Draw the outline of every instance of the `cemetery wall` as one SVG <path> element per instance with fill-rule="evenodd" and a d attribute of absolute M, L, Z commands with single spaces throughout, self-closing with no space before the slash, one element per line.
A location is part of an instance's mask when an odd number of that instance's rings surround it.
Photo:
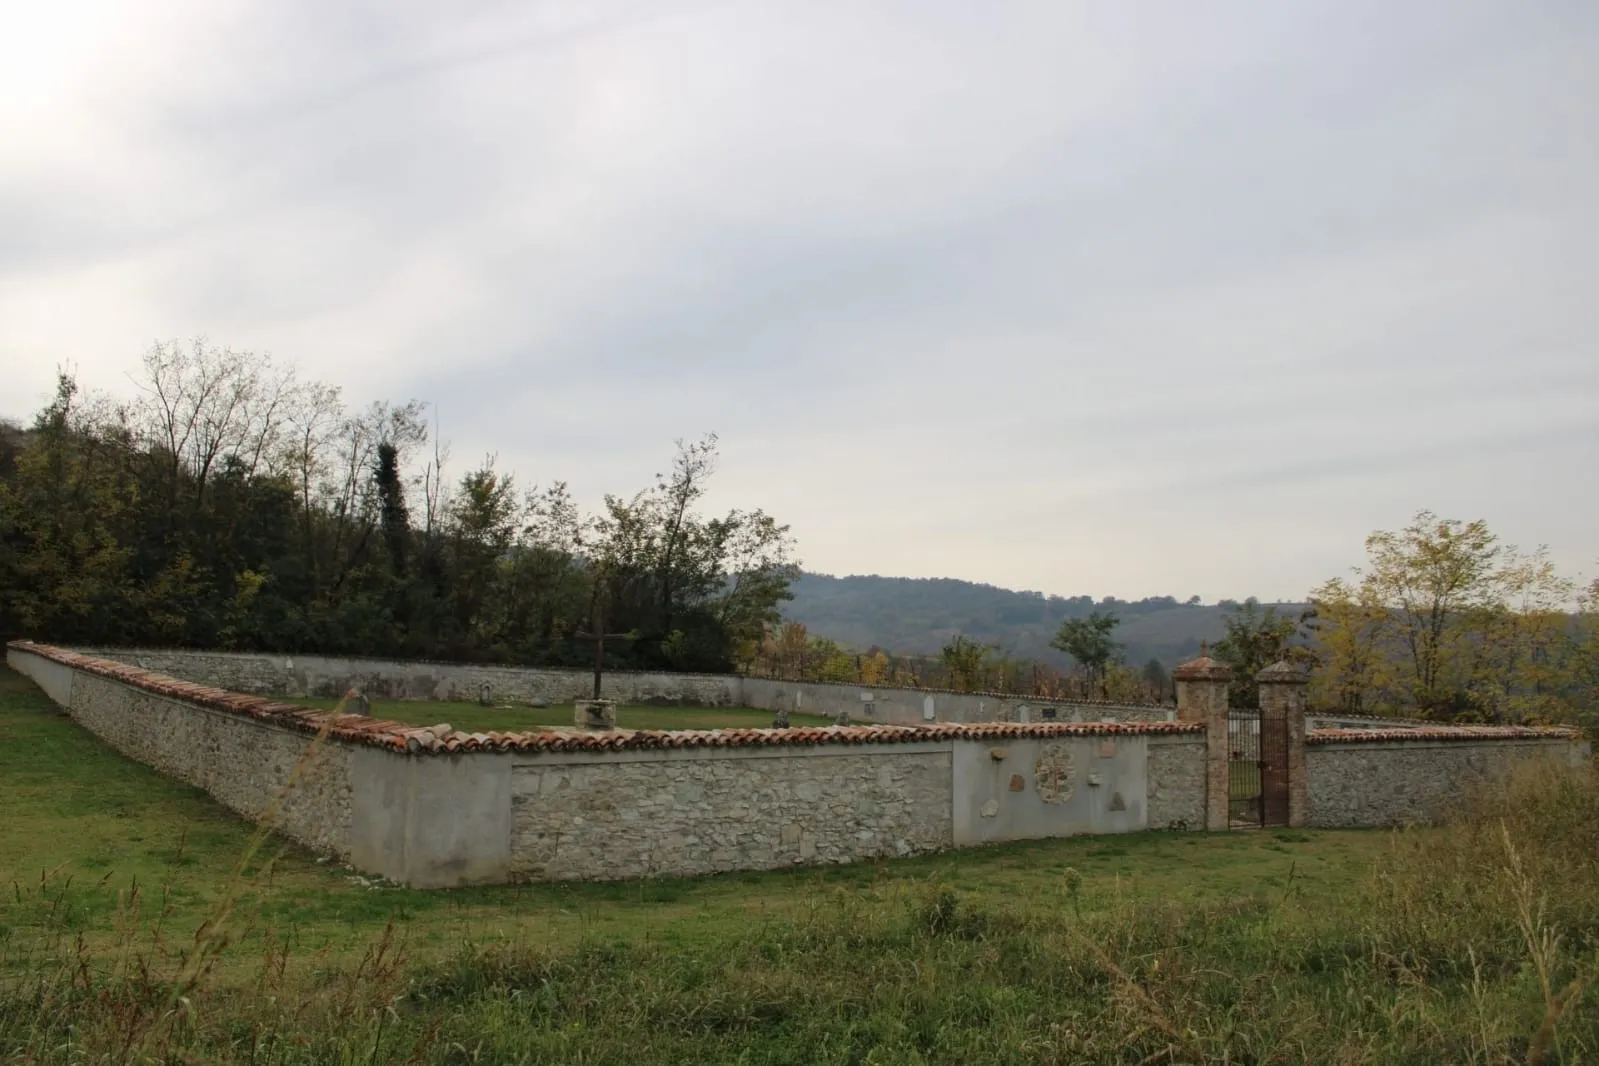
<path fill-rule="evenodd" d="M 678 732 L 467 734 L 304 708 L 163 675 L 137 666 L 26 642 L 8 645 L 8 663 L 39 682 L 80 724 L 126 755 L 203 789 L 243 816 L 271 820 L 286 835 L 371 873 L 422 888 L 525 879 L 606 879 L 843 862 L 1013 839 L 1128 831 L 1173 823 L 1172 812 L 1202 805 L 1204 743 L 1197 725 L 1178 723 L 944 724 L 913 728 L 873 725 L 812 728 Z"/>
<path fill-rule="evenodd" d="M 495 665 L 391 660 L 296 654 L 204 651 L 185 649 L 78 648 L 83 653 L 238 692 L 286 696 L 338 698 L 354 687 L 377 699 L 475 701 L 486 684 L 492 700 L 539 704 L 561 704 L 592 695 L 592 671 L 572 669 L 543 669 Z M 624 703 L 679 702 L 705 706 L 740 706 L 739 676 L 607 671 L 602 676 L 604 696 Z"/>
<path fill-rule="evenodd" d="M 139 687 L 11 646 L 7 649 L 7 665 L 36 681 L 68 715 L 115 750 L 162 773 L 205 790 L 225 806 L 248 819 L 261 820 L 275 804 L 271 820 L 275 829 L 317 851 L 343 856 L 348 853 L 351 816 L 350 750 L 342 745 L 311 746 L 310 737 L 255 719 L 223 705 L 197 705 L 181 682 L 165 679 Z"/>
<path fill-rule="evenodd" d="M 1329 732 L 1314 735 L 1305 750 L 1307 793 L 1307 826 L 1328 828 L 1381 827 L 1439 821 L 1472 793 L 1504 777 L 1520 764 L 1543 761 L 1574 767 L 1591 756 L 1591 746 L 1568 737 L 1491 738 L 1435 728 L 1413 731 L 1414 738 L 1401 739 L 1400 731 L 1388 731 L 1386 739 L 1375 741 L 1355 738 L 1340 740 Z"/>
<path fill-rule="evenodd" d="M 7 648 L 8 663 L 34 680 L 75 720 L 123 754 L 205 790 L 229 808 L 367 872 L 423 888 L 526 879 L 611 879 L 856 861 L 1011 840 L 1207 825 L 1207 782 L 1227 779 L 1226 707 L 1220 702 L 1221 730 L 1206 721 L 863 724 L 822 728 L 471 734 L 304 708 L 161 674 L 137 665 L 18 641 Z M 1574 765 L 1591 756 L 1591 746 L 1557 730 L 1431 727 L 1312 731 L 1303 750 L 1303 824 L 1326 827 L 1384 826 L 1435 820 L 1474 789 L 1531 760 Z M 301 668 L 308 686 L 326 675 L 301 664 L 272 666 L 268 657 L 222 657 L 219 669 L 260 680 Z M 377 671 L 371 675 L 412 684 L 415 676 Z M 184 657 L 191 671 L 210 657 Z"/>
<path fill-rule="evenodd" d="M 740 695 L 745 706 L 835 717 L 846 711 L 854 721 L 899 725 L 913 725 L 932 721 L 965 723 L 998 722 L 1030 723 L 1051 720 L 1076 722 L 1113 721 L 1174 721 L 1177 713 L 1173 707 L 1090 701 L 1045 700 L 1037 697 L 986 693 L 961 693 L 941 690 L 903 689 L 820 682 L 800 682 L 754 677 L 742 677 Z M 1055 719 L 1046 718 L 1045 708 L 1055 709 Z"/>
<path fill-rule="evenodd" d="M 948 848 L 952 844 L 951 745 L 947 743 L 862 745 L 828 744 L 795 750 L 760 747 L 629 752 L 578 757 L 566 755 L 514 760 L 511 765 L 511 868 L 514 878 L 531 880 L 606 879 L 685 875 L 902 856 Z"/>
<path fill-rule="evenodd" d="M 585 670 L 250 652 L 224 652 L 178 649 L 77 648 L 83 653 L 238 692 L 271 695 L 337 698 L 355 686 L 372 698 L 476 701 L 485 683 L 495 701 L 560 704 L 592 694 L 592 671 Z M 818 682 L 794 682 L 736 675 L 710 675 L 606 670 L 602 678 L 603 695 L 623 703 L 673 702 L 707 706 L 739 706 L 823 715 L 832 718 L 847 710 L 852 721 L 908 726 L 930 721 L 968 723 L 1045 721 L 1044 708 L 1054 708 L 1057 721 L 1173 721 L 1177 712 L 1172 707 L 1091 701 L 1052 701 L 1013 695 L 885 688 Z"/>

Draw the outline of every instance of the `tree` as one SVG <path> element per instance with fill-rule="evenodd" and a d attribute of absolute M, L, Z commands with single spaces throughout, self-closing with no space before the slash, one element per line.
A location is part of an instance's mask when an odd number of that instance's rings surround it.
<path fill-rule="evenodd" d="M 991 649 L 960 634 L 956 635 L 942 646 L 940 657 L 949 680 L 949 687 L 959 691 L 971 691 L 979 687 L 982 679 L 986 657 Z"/>
<path fill-rule="evenodd" d="M 1142 670 L 1142 679 L 1151 691 L 1151 695 L 1157 699 L 1164 699 L 1171 686 L 1169 673 L 1158 659 L 1151 658 L 1145 664 Z"/>
<path fill-rule="evenodd" d="M 680 447 L 671 473 L 632 497 L 610 497 L 598 518 L 581 514 L 561 481 L 526 495 L 490 460 L 446 489 L 442 442 L 422 454 L 429 435 L 421 403 L 373 403 L 349 412 L 335 388 L 304 381 L 266 357 L 200 341 L 155 345 L 145 355 L 131 406 L 83 392 L 64 374 L 56 398 L 27 430 L 0 424 L 0 626 L 7 634 L 78 643 L 160 644 L 558 664 L 575 661 L 574 632 L 592 622 L 591 605 L 603 598 L 610 628 L 649 634 L 617 653 L 637 665 L 720 671 L 752 658 L 798 570 L 789 528 L 757 509 L 706 517 L 698 509 L 715 460 L 715 436 Z"/>
<path fill-rule="evenodd" d="M 1356 581 L 1333 579 L 1314 590 L 1312 626 L 1320 665 L 1313 676 L 1312 698 L 1346 709 L 1411 714 L 1443 720 L 1512 721 L 1579 720 L 1599 681 L 1584 665 L 1591 602 L 1557 571 L 1543 547 L 1526 554 L 1504 543 L 1483 523 L 1443 519 L 1424 509 L 1400 532 L 1377 531 L 1366 539 L 1367 565 L 1355 570 Z"/>
<path fill-rule="evenodd" d="M 1120 621 L 1114 613 L 1094 611 L 1085 618 L 1069 618 L 1063 622 L 1051 645 L 1071 656 L 1083 670 L 1091 683 L 1097 681 L 1103 696 L 1106 668 L 1122 646 L 1110 638 Z"/>
<path fill-rule="evenodd" d="M 1468 684 L 1497 715 L 1520 721 L 1545 720 L 1559 715 L 1567 680 L 1574 666 L 1574 626 L 1568 608 L 1577 593 L 1576 584 L 1557 573 L 1544 545 L 1526 555 L 1510 545 L 1503 549 L 1493 580 L 1496 604 L 1480 610 L 1475 620 L 1481 625 L 1480 636 L 1471 643 L 1475 651 Z"/>
<path fill-rule="evenodd" d="M 1311 591 L 1306 623 L 1315 638 L 1318 667 L 1313 674 L 1309 697 L 1318 706 L 1334 707 L 1349 714 L 1369 714 L 1382 694 L 1392 689 L 1393 677 L 1384 646 L 1390 634 L 1390 616 L 1368 585 L 1352 586 L 1340 578 L 1333 578 Z"/>
<path fill-rule="evenodd" d="M 1214 646 L 1213 655 L 1233 668 L 1233 680 L 1229 688 L 1229 701 L 1237 707 L 1258 707 L 1258 686 L 1254 676 L 1267 666 L 1282 659 L 1296 657 L 1291 647 L 1299 626 L 1295 619 L 1279 614 L 1273 606 L 1262 608 L 1256 597 L 1251 597 L 1229 609 L 1224 621 L 1227 632 L 1225 638 Z"/>
<path fill-rule="evenodd" d="M 1409 689 L 1409 701 L 1425 713 L 1445 715 L 1445 708 L 1459 705 L 1466 693 L 1473 638 L 1486 614 L 1496 605 L 1495 563 L 1501 553 L 1497 538 L 1481 520 L 1465 523 L 1421 510 L 1403 531 L 1375 531 L 1366 541 L 1368 563 L 1363 575 L 1367 596 L 1391 613 L 1393 629 L 1408 662 L 1404 680 Z"/>
<path fill-rule="evenodd" d="M 408 551 L 410 535 L 408 511 L 399 466 L 399 451 L 392 442 L 384 442 L 378 446 L 374 476 L 379 502 L 382 535 L 389 554 L 389 563 L 393 574 L 402 580 L 407 571 Z"/>

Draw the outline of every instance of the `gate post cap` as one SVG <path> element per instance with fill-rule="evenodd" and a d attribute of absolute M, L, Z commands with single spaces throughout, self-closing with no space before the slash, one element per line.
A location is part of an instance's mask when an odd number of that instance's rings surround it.
<path fill-rule="evenodd" d="M 1306 669 L 1287 660 L 1280 660 L 1262 669 L 1254 678 L 1258 683 L 1307 684 L 1310 680 L 1310 674 Z"/>
<path fill-rule="evenodd" d="M 1171 677 L 1175 680 L 1188 681 L 1199 680 L 1230 681 L 1233 676 L 1232 670 L 1226 663 L 1215 660 L 1203 654 L 1199 658 L 1183 663 L 1172 670 Z"/>

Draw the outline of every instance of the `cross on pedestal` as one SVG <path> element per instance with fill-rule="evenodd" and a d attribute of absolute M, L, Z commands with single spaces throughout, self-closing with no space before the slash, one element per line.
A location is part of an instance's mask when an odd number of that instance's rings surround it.
<path fill-rule="evenodd" d="M 605 633 L 602 614 L 596 604 L 592 620 L 591 632 L 579 632 L 574 635 L 574 639 L 594 641 L 595 650 L 593 700 L 600 700 L 602 680 L 604 645 L 606 639 L 632 640 L 631 634 L 623 633 Z"/>

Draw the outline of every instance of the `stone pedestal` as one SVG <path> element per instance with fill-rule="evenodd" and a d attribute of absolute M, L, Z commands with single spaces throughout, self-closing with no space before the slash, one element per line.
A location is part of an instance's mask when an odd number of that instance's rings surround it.
<path fill-rule="evenodd" d="M 1206 830 L 1226 830 L 1229 826 L 1229 718 L 1228 689 L 1233 673 L 1228 665 L 1203 655 L 1197 659 L 1180 665 L 1171 673 L 1177 688 L 1178 703 L 1177 716 L 1179 721 L 1205 723 L 1207 738 L 1205 824 Z"/>
<path fill-rule="evenodd" d="M 598 700 L 579 700 L 575 702 L 574 723 L 578 728 L 594 731 L 614 730 L 617 726 L 616 703 L 612 700 L 602 699 Z"/>
<path fill-rule="evenodd" d="M 1305 761 L 1307 688 L 1310 678 L 1307 671 L 1287 661 L 1279 661 L 1256 674 L 1263 727 L 1267 720 L 1285 720 L 1287 744 L 1288 823 L 1290 827 L 1302 827 L 1306 821 L 1308 810 L 1308 790 Z"/>

